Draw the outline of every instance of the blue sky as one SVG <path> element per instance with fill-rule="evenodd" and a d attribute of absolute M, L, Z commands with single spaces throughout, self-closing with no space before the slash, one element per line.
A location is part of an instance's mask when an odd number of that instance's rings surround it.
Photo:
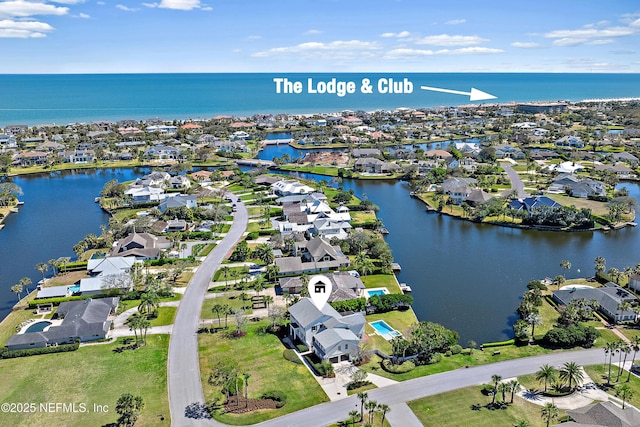
<path fill-rule="evenodd" d="M 141 1 L 119 0 L 0 0 L 0 73 L 241 72 L 550 72 L 640 72 L 640 4 L 635 0 L 586 1 L 582 0 L 495 1 L 341 0 L 153 0 Z"/>

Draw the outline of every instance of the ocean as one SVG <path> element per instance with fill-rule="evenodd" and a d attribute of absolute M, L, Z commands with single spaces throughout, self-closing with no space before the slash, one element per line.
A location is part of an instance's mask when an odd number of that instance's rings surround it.
<path fill-rule="evenodd" d="M 62 124 L 125 119 L 143 120 L 158 117 L 165 120 L 210 118 L 216 115 L 248 116 L 259 113 L 325 113 L 346 110 L 390 110 L 401 107 L 414 108 L 469 104 L 469 96 L 420 90 L 420 85 L 467 92 L 473 87 L 498 97 L 488 102 L 554 101 L 559 100 L 577 101 L 593 98 L 613 98 L 640 97 L 640 74 L 457 73 L 218 73 L 214 74 L 140 74 L 0 75 L 0 127 L 12 124 Z M 342 93 L 320 93 L 324 89 L 330 91 L 333 78 L 337 87 L 344 89 Z M 288 79 L 289 93 L 284 93 L 286 84 L 282 81 L 279 94 L 274 79 Z M 352 93 L 347 93 L 347 82 L 351 82 Z M 371 93 L 367 93 L 366 81 L 371 83 Z M 410 92 L 403 82 L 410 82 L 412 87 Z"/>

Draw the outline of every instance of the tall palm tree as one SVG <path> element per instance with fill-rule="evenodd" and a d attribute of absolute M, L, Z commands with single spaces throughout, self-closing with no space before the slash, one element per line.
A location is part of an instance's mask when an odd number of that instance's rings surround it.
<path fill-rule="evenodd" d="M 563 277 L 567 278 L 566 277 L 566 271 L 570 269 L 571 269 L 571 263 L 567 260 L 562 260 L 560 263 L 561 268 L 562 266 L 563 272 Z"/>
<path fill-rule="evenodd" d="M 229 266 L 224 266 L 222 267 L 221 268 L 221 275 L 224 277 L 225 281 L 225 289 L 228 289 L 228 279 L 230 275 L 231 270 Z"/>
<path fill-rule="evenodd" d="M 549 427 L 551 420 L 553 420 L 557 418 L 559 414 L 559 410 L 557 406 L 556 406 L 552 403 L 548 402 L 543 406 L 541 410 L 541 414 L 542 418 L 546 421 L 546 426 Z"/>
<path fill-rule="evenodd" d="M 350 411 L 349 412 L 349 416 L 351 423 L 352 426 L 355 426 L 356 420 L 359 414 L 357 410 L 352 410 Z"/>
<path fill-rule="evenodd" d="M 619 303 L 617 308 L 618 312 L 618 315 L 622 317 L 622 314 L 626 311 L 632 310 L 631 309 L 631 303 L 627 301 L 623 301 Z"/>
<path fill-rule="evenodd" d="M 365 403 L 365 408 L 367 409 L 369 417 L 369 424 L 373 425 L 373 421 L 375 412 L 377 409 L 378 405 L 376 401 L 371 400 Z"/>
<path fill-rule="evenodd" d="M 498 385 L 502 378 L 500 375 L 496 374 L 495 374 L 493 375 L 492 375 L 491 379 L 494 384 L 493 391 L 492 402 L 490 403 L 494 404 L 495 403 L 496 395 L 498 391 Z"/>
<path fill-rule="evenodd" d="M 535 327 L 535 326 L 540 325 L 543 323 L 541 315 L 537 313 L 530 313 L 526 318 L 525 320 L 531 325 L 531 335 L 530 340 L 531 342 L 535 341 L 534 335 Z"/>
<path fill-rule="evenodd" d="M 391 410 L 390 406 L 386 404 L 379 404 L 378 406 L 378 410 L 382 412 L 382 415 L 381 426 L 384 427 L 384 423 L 386 418 L 386 414 Z"/>
<path fill-rule="evenodd" d="M 637 354 L 640 349 L 640 336 L 636 335 L 631 340 L 631 346 L 630 346 L 633 351 L 633 356 L 631 360 L 632 368 Z M 630 382 L 631 369 L 629 369 L 628 374 L 628 376 L 626 382 Z"/>
<path fill-rule="evenodd" d="M 140 295 L 140 303 L 138 307 L 139 311 L 149 314 L 156 310 L 159 304 L 160 299 L 157 293 L 152 290 L 148 290 L 150 291 L 145 292 Z"/>
<path fill-rule="evenodd" d="M 270 295 L 267 295 L 263 296 L 263 301 L 265 304 L 267 309 L 269 309 L 270 304 L 274 302 L 274 297 Z"/>
<path fill-rule="evenodd" d="M 511 396 L 510 403 L 513 404 L 515 392 L 516 393 L 521 390 L 521 385 L 517 379 L 514 379 L 508 383 L 509 387 L 509 392 L 510 390 Z"/>
<path fill-rule="evenodd" d="M 244 385 L 244 389 L 245 401 L 246 407 L 248 407 L 248 381 L 252 374 L 244 372 L 242 375 Z"/>
<path fill-rule="evenodd" d="M 627 358 L 629 354 L 632 350 L 631 346 L 625 342 L 623 342 L 620 347 L 620 354 L 621 356 L 623 352 L 624 354 L 624 359 L 622 363 L 620 364 L 620 368 L 618 372 L 618 375 L 616 381 L 618 383 L 623 370 L 626 363 Z"/>
<path fill-rule="evenodd" d="M 223 311 L 222 311 L 225 317 L 225 330 L 228 326 L 228 316 L 234 313 L 234 311 L 232 307 L 228 304 L 223 304 L 222 307 L 223 307 Z"/>
<path fill-rule="evenodd" d="M 52 259 L 48 261 L 48 264 L 52 267 L 54 275 L 56 275 L 58 271 L 59 264 L 58 260 L 54 259 Z"/>
<path fill-rule="evenodd" d="M 565 277 L 562 275 L 558 275 L 553 279 L 553 283 L 557 285 L 557 289 L 559 290 L 561 286 L 565 281 Z"/>
<path fill-rule="evenodd" d="M 20 279 L 19 283 L 23 286 L 26 291 L 27 294 L 29 294 L 29 285 L 33 284 L 32 283 L 32 280 L 28 277 L 24 277 Z"/>
<path fill-rule="evenodd" d="M 216 314 L 218 321 L 218 327 L 221 327 L 221 316 L 223 313 L 224 308 L 222 304 L 217 303 L 212 306 L 212 312 L 216 313 Z"/>
<path fill-rule="evenodd" d="M 582 382 L 584 378 L 584 374 L 579 365 L 574 362 L 565 362 L 559 371 L 559 378 L 563 381 L 568 382 L 569 388 L 571 390 L 573 390 L 573 382 L 578 386 Z"/>
<path fill-rule="evenodd" d="M 44 282 L 45 278 L 45 272 L 48 271 L 48 266 L 46 263 L 40 262 L 42 263 L 38 263 L 34 268 L 42 273 L 42 279 Z"/>
<path fill-rule="evenodd" d="M 360 416 L 360 421 L 363 421 L 364 413 L 364 405 L 368 398 L 368 393 L 366 392 L 358 392 L 357 394 L 357 398 L 359 399 L 361 403 Z"/>
<path fill-rule="evenodd" d="M 543 364 L 540 368 L 535 374 L 536 381 L 544 381 L 544 392 L 547 392 L 548 383 L 550 383 L 557 378 L 557 371 L 554 367 L 547 364 Z"/>
<path fill-rule="evenodd" d="M 595 258 L 594 262 L 594 266 L 596 274 L 596 275 L 601 274 L 606 270 L 606 261 L 604 257 L 599 256 Z"/>
<path fill-rule="evenodd" d="M 502 393 L 501 394 L 503 404 L 504 403 L 506 402 L 506 393 L 510 391 L 510 386 L 507 384 L 509 383 L 502 382 L 498 384 L 498 392 Z"/>
<path fill-rule="evenodd" d="M 23 290 L 23 287 L 20 283 L 16 284 L 11 287 L 11 291 L 17 295 L 17 298 L 19 302 L 20 300 L 21 294 Z"/>
<path fill-rule="evenodd" d="M 622 399 L 622 409 L 625 409 L 625 402 L 632 398 L 634 393 L 633 390 L 629 384 L 624 383 L 619 385 L 615 387 L 615 392 L 616 396 Z"/>

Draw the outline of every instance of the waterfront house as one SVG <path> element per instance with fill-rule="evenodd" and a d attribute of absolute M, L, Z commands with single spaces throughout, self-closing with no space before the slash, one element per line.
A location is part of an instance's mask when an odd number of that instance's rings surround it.
<path fill-rule="evenodd" d="M 552 291 L 554 301 L 565 306 L 569 305 L 573 300 L 580 299 L 584 299 L 588 301 L 594 300 L 598 302 L 598 311 L 615 323 L 626 321 L 636 321 L 636 313 L 631 309 L 623 311 L 619 309 L 621 302 L 637 303 L 638 299 L 631 293 L 612 282 L 607 282 L 603 288 L 576 288 L 566 287 L 560 290 Z"/>
<path fill-rule="evenodd" d="M 145 156 L 153 159 L 160 160 L 174 160 L 179 158 L 181 153 L 180 149 L 174 147 L 159 145 L 151 148 L 145 151 Z"/>
<path fill-rule="evenodd" d="M 114 315 L 119 302 L 119 297 L 111 298 L 87 299 L 79 301 L 61 302 L 52 320 L 62 319 L 59 325 L 50 326 L 45 332 L 29 332 L 11 336 L 5 345 L 10 350 L 16 350 L 34 348 L 73 343 L 77 340 L 81 342 L 93 341 L 106 338 L 111 326 L 111 319 Z"/>
<path fill-rule="evenodd" d="M 316 190 L 315 189 L 303 184 L 298 181 L 292 180 L 279 180 L 271 185 L 272 188 L 275 194 L 280 195 L 286 196 L 293 195 L 304 195 L 312 193 Z"/>
<path fill-rule="evenodd" d="M 507 144 L 495 147 L 495 155 L 497 159 L 509 158 L 519 160 L 525 159 L 525 155 L 523 151 L 516 147 Z"/>
<path fill-rule="evenodd" d="M 379 174 L 385 174 L 397 172 L 400 168 L 397 164 L 383 161 L 379 159 L 370 157 L 363 158 L 358 158 L 354 163 L 354 170 L 358 172 L 370 173 Z"/>
<path fill-rule="evenodd" d="M 27 151 L 22 153 L 21 153 L 14 157 L 13 162 L 14 165 L 24 166 L 41 165 L 46 163 L 48 158 L 48 153 L 40 151 Z"/>
<path fill-rule="evenodd" d="M 555 141 L 555 145 L 561 147 L 583 148 L 585 145 L 584 141 L 580 137 L 576 136 L 567 135 L 567 136 L 562 137 Z"/>
<path fill-rule="evenodd" d="M 627 152 L 623 152 L 619 153 L 613 153 L 613 158 L 618 161 L 623 161 L 634 166 L 638 166 L 639 159 L 635 156 Z"/>
<path fill-rule="evenodd" d="M 363 290 L 366 288 L 358 274 L 352 274 L 348 272 L 336 272 L 334 273 L 325 274 L 332 284 L 331 293 L 327 302 L 341 301 L 355 299 L 363 296 Z M 299 294 L 304 286 L 300 276 L 294 277 L 279 278 L 279 285 L 283 291 L 292 294 Z"/>
<path fill-rule="evenodd" d="M 296 274 L 302 274 L 306 272 L 317 272 L 331 270 L 337 270 L 350 265 L 349 258 L 343 254 L 339 246 L 333 246 L 321 237 L 315 237 L 310 240 L 296 243 L 296 256 L 277 258 L 274 263 L 279 267 L 279 275 Z"/>
<path fill-rule="evenodd" d="M 623 409 L 611 401 L 605 401 L 566 411 L 568 416 L 575 422 L 561 423 L 556 426 L 578 427 L 581 426 L 587 427 L 591 426 L 632 427 L 640 426 L 640 410 L 628 405 Z"/>
<path fill-rule="evenodd" d="M 187 177 L 180 175 L 178 175 L 171 178 L 170 177 L 169 184 L 170 188 L 177 189 L 187 189 L 191 187 L 191 183 L 189 179 Z"/>
<path fill-rule="evenodd" d="M 76 150 L 72 151 L 68 151 L 64 153 L 64 161 L 68 163 L 79 164 L 93 163 L 96 159 L 95 152 L 92 150 Z"/>
<path fill-rule="evenodd" d="M 381 152 L 379 149 L 371 148 L 357 148 L 352 150 L 352 157 L 356 158 L 369 157 L 377 157 L 381 156 Z"/>
<path fill-rule="evenodd" d="M 366 322 L 362 313 L 356 313 L 344 317 L 327 303 L 321 308 L 316 307 L 309 298 L 304 298 L 288 309 L 291 318 L 289 330 L 292 339 L 301 341 L 320 359 L 335 363 L 352 359 L 358 354 L 360 343 L 364 335 L 364 326 Z"/>
<path fill-rule="evenodd" d="M 170 248 L 172 244 L 166 237 L 157 236 L 147 233 L 139 233 L 133 232 L 123 239 L 117 241 L 109 255 L 125 257 L 132 256 L 139 260 L 158 259 L 161 251 Z"/>
<path fill-rule="evenodd" d="M 137 187 L 132 187 L 126 190 L 124 194 L 131 197 L 132 202 L 135 204 L 148 203 L 155 202 L 159 202 L 164 199 L 166 195 L 163 188 L 154 187 L 148 186 L 139 187 L 135 186 Z"/>
<path fill-rule="evenodd" d="M 17 149 L 18 145 L 15 137 L 11 135 L 5 134 L 0 134 L 0 150 L 4 151 L 5 150 L 13 149 Z"/>
<path fill-rule="evenodd" d="M 605 171 L 613 173 L 617 175 L 618 177 L 623 179 L 631 177 L 635 173 L 632 169 L 627 166 L 622 164 L 617 163 L 613 165 L 605 165 L 601 164 L 595 165 L 594 170 L 600 172 Z"/>
<path fill-rule="evenodd" d="M 553 182 L 547 190 L 550 193 L 568 193 L 574 197 L 585 198 L 597 196 L 602 197 L 606 197 L 606 190 L 605 186 L 602 182 L 588 178 L 581 178 L 573 174 L 560 174 Z"/>
<path fill-rule="evenodd" d="M 109 256 L 111 257 L 97 258 L 91 258 L 87 263 L 87 274 L 92 277 L 97 277 L 95 276 L 129 273 L 136 260 L 134 256 Z"/>
<path fill-rule="evenodd" d="M 453 177 L 445 180 L 440 184 L 438 192 L 449 195 L 454 204 L 458 205 L 465 201 L 469 196 L 477 183 L 477 180 L 472 178 L 465 178 Z"/>
<path fill-rule="evenodd" d="M 206 183 L 211 182 L 211 177 L 213 173 L 213 172 L 205 170 L 199 170 L 201 171 L 194 172 L 191 174 L 191 178 L 195 181 L 201 183 Z"/>
<path fill-rule="evenodd" d="M 133 186 L 141 187 L 146 186 L 164 188 L 171 178 L 171 175 L 166 172 L 160 171 L 155 171 L 135 180 L 133 184 L 129 187 L 135 187 Z"/>
<path fill-rule="evenodd" d="M 163 213 L 168 209 L 185 207 L 190 209 L 197 207 L 197 197 L 194 195 L 187 195 L 177 194 L 172 196 L 168 195 L 161 201 L 157 208 Z"/>
<path fill-rule="evenodd" d="M 535 197 L 530 197 L 522 199 L 514 200 L 509 203 L 509 208 L 518 211 L 525 210 L 526 212 L 530 212 L 534 209 L 544 207 L 542 206 L 554 208 L 552 207 L 563 206 L 548 197 L 544 196 L 537 196 Z"/>

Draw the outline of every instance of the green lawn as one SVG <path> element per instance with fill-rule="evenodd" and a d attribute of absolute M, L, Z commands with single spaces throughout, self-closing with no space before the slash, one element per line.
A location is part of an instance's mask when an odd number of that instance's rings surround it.
<path fill-rule="evenodd" d="M 360 276 L 366 288 L 375 288 L 386 287 L 390 293 L 394 294 L 398 294 L 402 293 L 393 274 L 373 274 L 375 275 Z"/>
<path fill-rule="evenodd" d="M 17 329 L 21 323 L 27 320 L 32 318 L 36 318 L 36 315 L 33 314 L 33 310 L 25 309 L 21 310 L 13 311 L 0 323 L 0 345 L 4 346 L 4 345 L 9 338 L 17 332 Z"/>
<path fill-rule="evenodd" d="M 354 227 L 362 226 L 362 225 L 375 223 L 376 219 L 376 214 L 372 211 L 350 211 L 350 215 L 352 219 L 351 224 Z"/>
<path fill-rule="evenodd" d="M 201 312 L 201 319 L 217 319 L 217 314 L 211 310 L 215 304 L 228 304 L 234 311 L 243 308 L 243 301 L 239 298 L 240 292 L 237 293 L 204 300 Z M 252 313 L 251 305 L 251 301 L 245 301 L 245 310 L 248 314 Z M 234 315 L 228 315 L 228 321 L 234 321 Z M 221 324 L 224 325 L 224 316 L 221 316 Z M 250 295 L 254 295 L 254 292 L 246 292 Z"/>
<path fill-rule="evenodd" d="M 0 402 L 66 403 L 87 404 L 88 413 L 42 412 L 15 414 L 2 414 L 0 425 L 56 426 L 74 427 L 99 426 L 116 421 L 115 403 L 121 394 L 128 393 L 142 396 L 145 406 L 136 426 L 162 426 L 158 414 L 163 414 L 165 421 L 169 419 L 167 379 L 167 360 L 169 335 L 147 336 L 147 346 L 117 353 L 113 349 L 121 347 L 123 341 L 111 344 L 84 346 L 74 352 L 42 355 L 4 360 L 0 360 L 0 375 L 3 379 L 0 394 Z M 93 411 L 93 404 L 108 406 L 108 413 L 98 413 Z"/>
<path fill-rule="evenodd" d="M 177 307 L 159 307 L 157 310 L 157 317 L 150 320 L 151 326 L 152 327 L 169 325 L 173 324 L 177 310 Z"/>
<path fill-rule="evenodd" d="M 506 410 L 489 410 L 484 406 L 491 402 L 491 397 L 482 394 L 479 386 L 475 387 L 469 387 L 416 400 L 408 403 L 409 406 L 419 419 L 425 426 L 434 426 L 445 427 L 464 426 L 513 427 L 519 420 L 527 420 L 531 426 L 545 425 L 541 416 L 541 406 L 528 402 L 516 396 L 513 404 L 508 406 Z M 472 405 L 481 405 L 479 410 L 472 409 Z M 564 411 L 560 409 L 560 417 L 567 416 Z M 511 396 L 507 394 L 507 401 Z"/>
<path fill-rule="evenodd" d="M 607 391 L 609 393 L 615 396 L 615 391 L 614 387 L 619 384 L 629 384 L 633 391 L 633 396 L 629 401 L 633 406 L 638 407 L 640 406 L 640 379 L 631 374 L 630 383 L 626 383 L 628 371 L 623 370 L 621 374 L 618 382 L 614 381 L 617 379 L 618 372 L 615 365 L 618 361 L 618 357 L 614 356 L 612 364 L 611 375 L 611 385 L 607 387 L 608 365 L 599 365 L 585 366 L 584 369 L 594 382 L 603 386 Z M 604 360 L 604 352 L 603 354 L 603 362 Z M 628 357 L 631 358 L 632 354 Z"/>
<path fill-rule="evenodd" d="M 266 391 L 279 390 L 287 395 L 287 404 L 279 409 L 257 411 L 239 415 L 233 414 L 218 414 L 214 417 L 222 422 L 235 425 L 251 424 L 273 418 L 327 401 L 327 397 L 305 366 L 287 361 L 283 356 L 284 347 L 275 335 L 260 333 L 260 328 L 268 325 L 268 321 L 249 324 L 247 336 L 239 338 L 229 338 L 222 332 L 210 334 L 200 334 L 199 339 L 199 350 L 200 366 L 205 398 L 207 400 L 221 396 L 219 388 L 210 386 L 207 381 L 215 357 L 224 356 L 234 359 L 239 363 L 240 370 L 251 374 L 249 385 L 249 398 L 256 398 Z"/>

